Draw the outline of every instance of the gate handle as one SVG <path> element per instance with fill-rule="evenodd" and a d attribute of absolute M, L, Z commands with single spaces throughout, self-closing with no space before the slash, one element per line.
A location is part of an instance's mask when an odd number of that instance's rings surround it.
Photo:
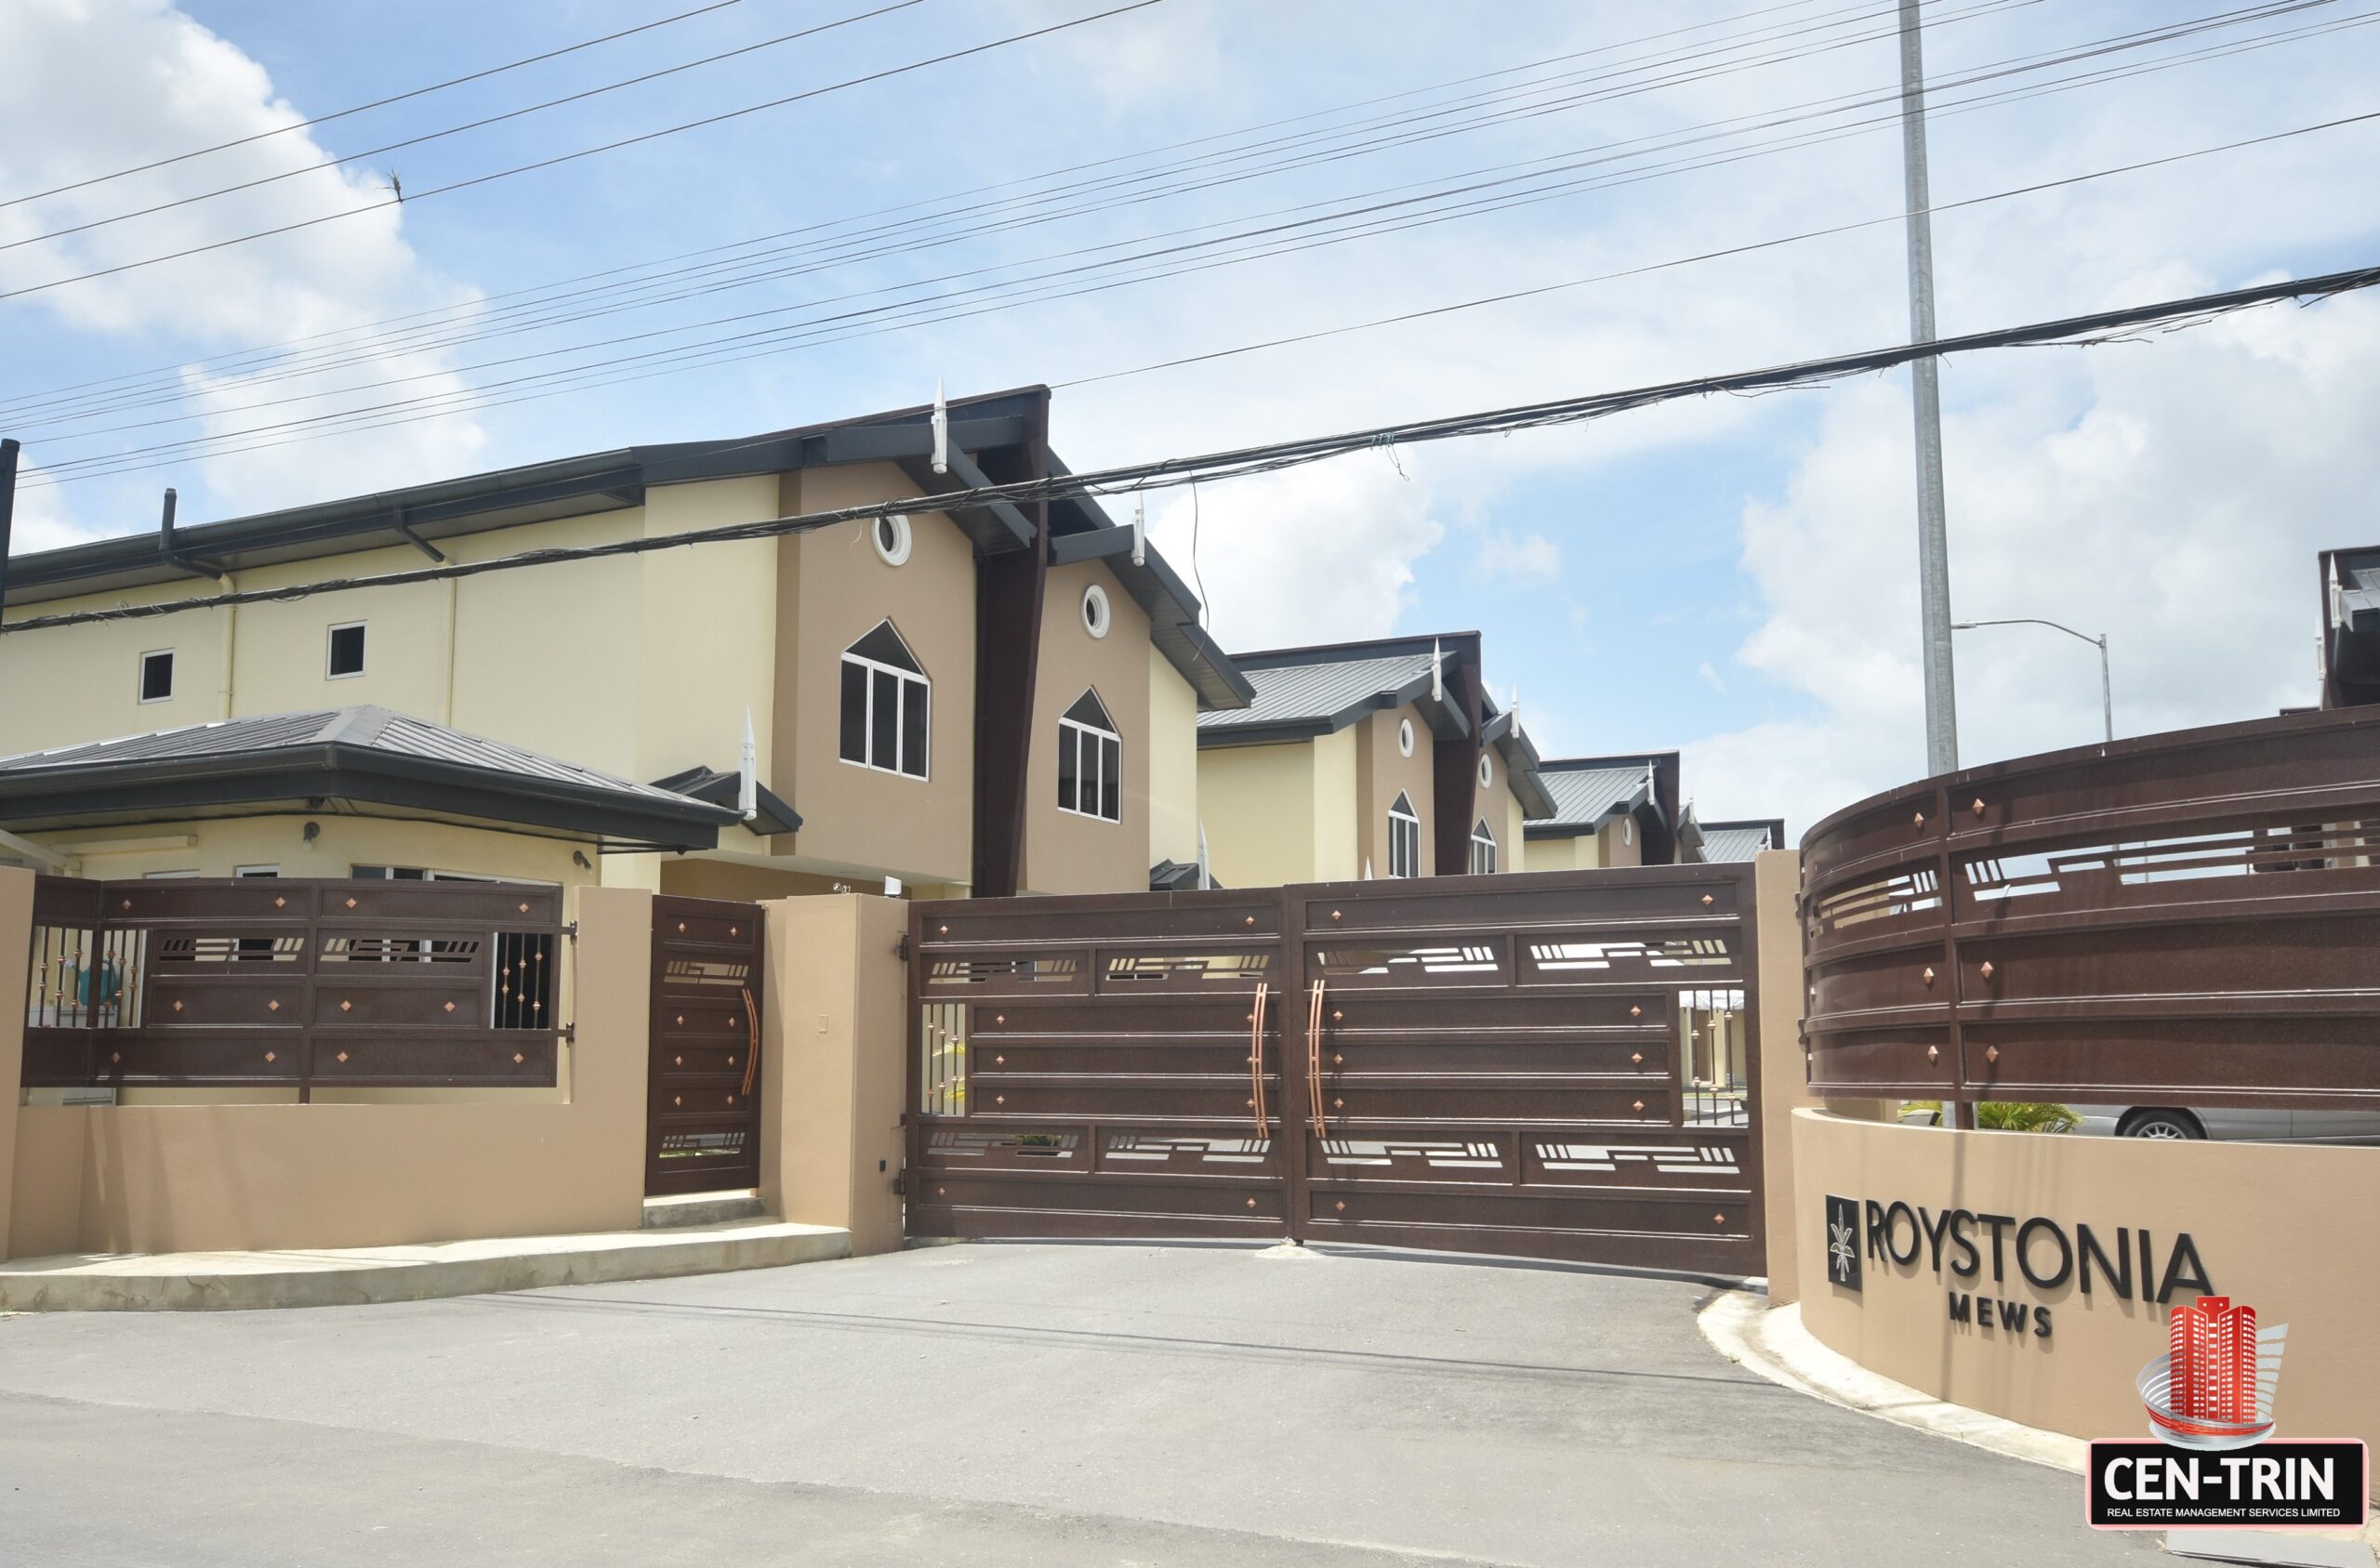
<path fill-rule="evenodd" d="M 748 987 L 742 989 L 741 993 L 747 1015 L 747 1069 L 742 1084 L 741 1094 L 747 1103 L 752 1093 L 759 1055 L 757 1009 L 752 992 Z"/>
<path fill-rule="evenodd" d="M 1263 1040 L 1264 1014 L 1268 990 L 1267 982 L 1259 982 L 1255 990 L 1251 1016 L 1251 1045 L 1250 1058 L 1252 1089 L 1251 1104 L 1259 1138 L 1269 1137 L 1263 1079 Z"/>
<path fill-rule="evenodd" d="M 1308 1073 L 1310 1101 L 1315 1133 L 1318 1140 L 1327 1138 L 1327 1118 L 1323 1101 L 1324 1085 L 1320 1049 L 1326 982 L 1317 979 L 1311 990 L 1308 1038 Z"/>

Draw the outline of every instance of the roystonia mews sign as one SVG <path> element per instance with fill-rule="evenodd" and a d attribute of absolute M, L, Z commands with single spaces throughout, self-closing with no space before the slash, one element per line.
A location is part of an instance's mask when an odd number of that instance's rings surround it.
<path fill-rule="evenodd" d="M 2055 1330 L 2052 1307 L 2030 1296 L 2071 1286 L 2085 1298 L 2102 1292 L 2119 1300 L 2167 1304 L 2177 1292 L 2211 1295 L 2215 1289 L 2190 1233 L 2182 1232 L 2164 1241 L 2147 1228 L 2069 1223 L 2045 1216 L 2021 1216 L 1826 1195 L 1826 1267 L 1830 1285 L 1863 1291 L 1866 1264 L 1923 1270 L 1935 1275 L 1945 1289 L 1948 1318 L 2007 1338 L 2049 1338 Z"/>

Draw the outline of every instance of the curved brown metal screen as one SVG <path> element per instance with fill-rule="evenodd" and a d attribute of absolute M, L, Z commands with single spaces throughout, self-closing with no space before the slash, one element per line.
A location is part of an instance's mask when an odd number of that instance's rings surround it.
<path fill-rule="evenodd" d="M 2380 709 L 2364 708 L 2184 731 L 2027 758 L 1926 781 L 1862 802 L 1816 826 L 1805 840 L 1804 902 L 1809 1081 L 1826 1094 L 1998 1100 L 2380 1108 Z"/>
<path fill-rule="evenodd" d="M 1757 1069 L 1751 867 L 1699 866 L 1290 887 L 1283 889 L 919 903 L 913 908 L 912 1126 L 906 1191 L 914 1235 L 1290 1237 L 1557 1258 L 1741 1274 L 1762 1272 L 1757 1134 L 1749 1085 Z"/>

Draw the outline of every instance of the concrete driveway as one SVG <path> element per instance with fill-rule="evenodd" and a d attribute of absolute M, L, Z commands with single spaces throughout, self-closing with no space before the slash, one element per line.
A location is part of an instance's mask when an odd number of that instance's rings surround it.
<path fill-rule="evenodd" d="M 1851 1415 L 1755 1378 L 1708 1349 L 1692 1320 L 1705 1285 L 1552 1267 L 1344 1252 L 1289 1256 L 1229 1246 L 973 1245 L 742 1274 L 401 1305 L 257 1313 L 20 1316 L 0 1321 L 0 1473 L 9 1559 L 52 1564 L 1597 1564 L 2107 1562 L 2153 1556 L 2154 1538 L 2094 1535 L 2082 1528 L 2080 1480 Z"/>

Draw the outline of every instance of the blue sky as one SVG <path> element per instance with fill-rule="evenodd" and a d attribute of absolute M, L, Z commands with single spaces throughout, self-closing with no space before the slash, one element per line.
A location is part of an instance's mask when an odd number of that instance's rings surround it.
<path fill-rule="evenodd" d="M 1052 439 L 1076 468 L 1844 351 L 1906 335 L 1900 231 L 1893 223 L 1391 327 L 1071 388 L 1063 384 L 1171 359 L 1891 216 L 1900 198 L 1897 133 L 1874 109 L 1831 141 L 1260 260 L 507 405 L 493 383 L 555 364 L 473 365 L 627 333 L 685 329 L 589 358 L 760 326 L 698 323 L 934 279 L 1209 224 L 1652 138 L 1613 171 L 1652 175 L 1645 151 L 1722 121 L 1890 90 L 1897 72 L 1887 3 L 1474 5 L 1167 0 L 1128 15 L 683 135 L 259 242 L 0 301 L 0 406 L 93 378 L 165 372 L 142 408 L 30 428 L 19 548 L 151 528 L 165 483 L 191 521 L 617 444 L 736 434 L 965 392 L 1057 384 Z M 1703 815 L 1813 815 L 1922 771 L 1906 376 L 1771 398 L 1684 403 L 1580 428 L 1368 455 L 1198 494 L 1198 567 L 1227 647 L 1480 627 L 1491 674 L 1549 755 L 1679 744 Z M 2249 717 L 2309 698 L 2312 551 L 2371 534 L 2380 310 L 2360 298 L 2241 317 L 2155 342 L 1955 361 L 1944 373 L 1955 604 L 1962 616 L 2045 614 L 2112 635 L 2121 731 Z M 0 206 L 0 244 L 288 168 L 296 178 L 0 254 L 0 290 L 384 200 L 392 170 L 409 192 L 1099 11 L 1102 0 L 941 0 L 565 108 L 327 171 L 324 160 L 862 11 L 866 0 L 745 0 L 710 14 L 477 84 L 44 201 Z M 0 200 L 285 124 L 689 7 L 697 0 L 502 6 L 20 0 L 0 16 L 0 55 L 40 64 L 0 84 Z M 1607 72 L 1601 99 L 1428 142 L 1165 196 L 535 333 L 390 352 L 306 381 L 244 380 L 205 357 L 425 310 L 483 331 L 508 292 L 1599 48 L 1557 69 Z M 1937 219 L 1942 331 L 1952 332 L 2365 262 L 2380 255 L 2367 124 L 1945 213 Z M 1935 120 L 1934 193 L 1941 204 L 2380 109 L 2380 28 L 2351 0 L 1990 83 L 2016 87 L 2320 27 L 2317 35 Z M 2098 698 L 2091 652 L 2046 632 L 1961 636 L 1962 739 L 1970 762 L 2095 738 Z M 1938 78 L 2234 8 L 2218 1 L 1932 0 L 1928 66 Z M 446 416 L 51 483 L 78 458 L 431 393 Z M 1153 498 L 1157 540 L 1187 569 L 1194 499 Z M 1743 130 L 1659 156 L 1741 150 Z"/>

